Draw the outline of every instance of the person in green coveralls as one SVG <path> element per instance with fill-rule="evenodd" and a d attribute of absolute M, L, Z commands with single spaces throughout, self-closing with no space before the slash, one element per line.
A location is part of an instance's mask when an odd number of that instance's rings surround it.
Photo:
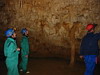
<path fill-rule="evenodd" d="M 21 41 L 21 57 L 22 59 L 20 65 L 19 64 L 20 71 L 23 71 L 25 73 L 30 73 L 27 69 L 28 59 L 29 51 L 29 47 L 28 34 L 28 30 L 25 28 L 24 27 L 21 31 L 22 35 L 23 35 Z"/>
<path fill-rule="evenodd" d="M 20 49 L 21 48 L 17 48 L 16 39 L 15 41 L 16 35 L 16 34 L 13 29 L 8 29 L 5 33 L 5 34 L 7 38 L 4 45 L 4 54 L 6 58 L 6 64 L 8 71 L 7 75 L 19 75 L 18 68 L 18 57 Z"/>

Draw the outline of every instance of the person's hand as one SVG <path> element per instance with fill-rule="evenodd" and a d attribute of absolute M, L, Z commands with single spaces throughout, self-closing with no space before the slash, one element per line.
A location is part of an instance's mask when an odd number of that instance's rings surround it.
<path fill-rule="evenodd" d="M 80 56 L 81 60 L 83 57 L 84 56 Z"/>
<path fill-rule="evenodd" d="M 24 56 L 28 58 L 28 55 Z"/>
<path fill-rule="evenodd" d="M 20 51 L 20 48 L 17 48 L 17 51 Z"/>

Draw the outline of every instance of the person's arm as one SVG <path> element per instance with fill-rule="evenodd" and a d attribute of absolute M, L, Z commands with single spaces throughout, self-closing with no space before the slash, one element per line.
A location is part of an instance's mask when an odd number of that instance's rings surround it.
<path fill-rule="evenodd" d="M 24 55 L 27 57 L 29 53 L 28 51 L 28 47 L 27 44 L 26 39 L 22 39 L 21 43 L 22 53 Z"/>
<path fill-rule="evenodd" d="M 18 55 L 19 53 L 20 52 L 16 50 L 18 49 L 16 48 L 14 43 L 12 41 L 9 46 L 7 48 L 7 57 L 13 57 Z"/>

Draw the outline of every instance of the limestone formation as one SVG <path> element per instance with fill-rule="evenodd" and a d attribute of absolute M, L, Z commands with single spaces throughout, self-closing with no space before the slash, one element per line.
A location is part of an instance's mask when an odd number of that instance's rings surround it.
<path fill-rule="evenodd" d="M 4 35 L 3 34 L 6 29 L 7 28 L 11 28 L 15 27 L 17 28 L 18 38 L 18 44 L 21 37 L 20 31 L 23 27 L 28 29 L 30 33 L 29 35 L 30 37 L 30 44 L 31 56 L 35 57 L 60 57 L 69 58 L 71 54 L 70 55 L 70 51 L 72 54 L 71 58 L 73 59 L 72 62 L 74 61 L 73 57 L 75 57 L 75 51 L 77 56 L 78 52 L 79 54 L 79 49 L 81 40 L 84 35 L 86 34 L 85 27 L 88 23 L 97 23 L 98 25 L 96 32 L 100 32 L 100 20 L 100 0 L 1 0 L 0 3 L 0 41 L 3 40 Z"/>

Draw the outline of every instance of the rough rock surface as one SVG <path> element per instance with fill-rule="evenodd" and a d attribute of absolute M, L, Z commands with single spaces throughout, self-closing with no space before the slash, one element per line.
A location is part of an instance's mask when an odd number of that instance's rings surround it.
<path fill-rule="evenodd" d="M 100 26 L 99 27 L 100 21 L 100 0 L 0 0 L 0 40 L 1 41 L 0 43 L 2 44 L 4 35 L 3 35 L 6 28 L 13 28 L 13 27 L 17 28 L 18 44 L 19 46 L 19 42 L 21 37 L 20 31 L 23 27 L 28 29 L 30 34 L 29 33 L 30 44 L 31 56 L 35 56 L 52 57 L 50 56 L 57 57 L 65 57 L 70 55 L 70 51 L 72 47 L 72 44 L 75 44 L 75 50 L 78 55 L 81 38 L 85 35 L 86 31 L 85 30 L 85 26 L 89 23 L 97 23 L 98 25 L 96 32 L 99 32 Z"/>

